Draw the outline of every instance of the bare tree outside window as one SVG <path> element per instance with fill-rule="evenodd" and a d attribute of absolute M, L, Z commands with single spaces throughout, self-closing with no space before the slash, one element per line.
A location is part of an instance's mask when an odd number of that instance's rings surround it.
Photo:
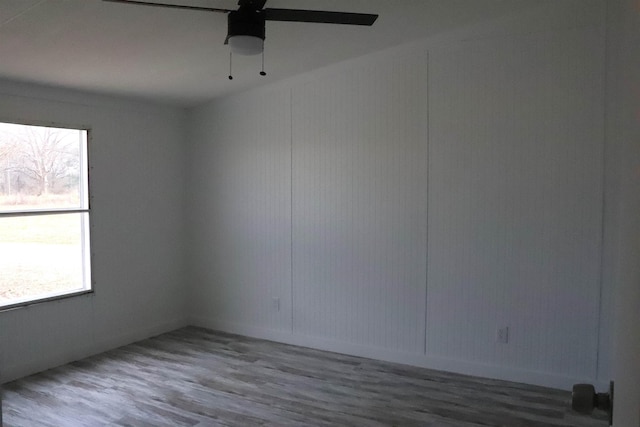
<path fill-rule="evenodd" d="M 77 168 L 78 164 L 77 145 L 74 150 L 73 144 L 66 141 L 66 133 L 48 128 L 37 128 L 29 127 L 16 145 L 20 148 L 18 151 L 21 171 L 33 181 L 35 192 L 39 195 L 48 195 L 52 190 L 63 191 L 59 184 L 62 179 L 68 176 L 70 171 Z"/>
<path fill-rule="evenodd" d="M 66 206 L 70 204 L 78 207 L 81 194 L 79 190 L 81 173 L 80 166 L 81 143 L 80 131 L 76 130 L 7 124 L 1 124 L 0 129 L 0 194 L 3 198 L 0 202 L 0 208 L 13 205 L 32 204 L 43 206 L 60 204 Z"/>

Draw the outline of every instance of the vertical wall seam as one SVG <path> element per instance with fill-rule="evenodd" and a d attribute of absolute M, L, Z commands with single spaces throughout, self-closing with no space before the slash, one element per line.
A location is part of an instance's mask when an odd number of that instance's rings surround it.
<path fill-rule="evenodd" d="M 423 128 L 423 135 L 426 140 L 426 184 L 426 196 L 425 200 L 426 206 L 425 216 L 426 214 L 425 247 L 425 291 L 424 312 L 423 335 L 422 337 L 424 341 L 423 348 L 423 354 L 427 355 L 427 321 L 428 299 L 428 287 L 429 265 L 429 200 L 430 190 L 429 185 L 430 179 L 430 151 L 430 119 L 429 115 L 430 111 L 430 96 L 429 98 L 430 90 L 429 70 L 430 60 L 429 52 L 427 49 L 426 54 L 425 63 L 426 77 L 426 107 L 426 130 Z"/>
<path fill-rule="evenodd" d="M 294 147 L 293 134 L 293 88 L 289 88 L 290 130 L 290 207 L 290 292 L 291 308 L 290 306 L 291 313 L 290 326 L 291 334 L 294 334 L 294 306 L 295 308 L 294 299 L 294 158 L 293 151 Z"/>
<path fill-rule="evenodd" d="M 594 378 L 599 381 L 600 369 L 602 336 L 603 304 L 603 298 L 605 274 L 604 275 L 605 253 L 606 200 L 607 168 L 608 161 L 607 153 L 608 117 L 607 99 L 608 69 L 607 65 L 609 60 L 609 51 L 608 47 L 609 33 L 608 17 L 609 9 L 607 2 L 603 4 L 604 10 L 604 46 L 602 82 L 603 109 L 602 113 L 603 119 L 602 148 L 602 165 L 601 218 L 600 253 L 598 313 L 596 336 L 597 341 L 596 346 L 596 354 Z"/>

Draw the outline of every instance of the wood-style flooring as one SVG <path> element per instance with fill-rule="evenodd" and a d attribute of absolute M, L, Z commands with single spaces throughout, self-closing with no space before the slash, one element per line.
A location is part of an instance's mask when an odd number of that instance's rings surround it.
<path fill-rule="evenodd" d="M 596 419 L 575 414 L 570 411 L 570 392 L 441 372 L 302 348 L 196 328 L 188 327 L 4 385 L 4 427 L 145 426 L 438 426 L 446 427 L 499 426 L 560 426 L 603 427 L 608 424 L 603 417 Z"/>

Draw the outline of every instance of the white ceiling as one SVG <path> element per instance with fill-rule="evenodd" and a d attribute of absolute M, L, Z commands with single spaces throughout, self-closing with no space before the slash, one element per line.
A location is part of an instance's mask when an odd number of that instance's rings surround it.
<path fill-rule="evenodd" d="M 328 10 L 373 13 L 381 15 L 373 27 L 281 22 L 267 22 L 265 49 L 267 77 L 259 76 L 261 56 L 249 57 L 234 56 L 234 80 L 229 82 L 229 53 L 223 43 L 226 33 L 226 15 L 219 13 L 158 8 L 104 2 L 100 0 L 0 0 L 0 78 L 85 90 L 146 98 L 185 106 L 198 104 L 215 97 L 294 75 L 353 57 L 438 33 L 456 27 L 486 20 L 530 6 L 535 0 L 269 0 L 266 7 Z M 155 0 L 165 2 L 236 9 L 237 0 Z"/>

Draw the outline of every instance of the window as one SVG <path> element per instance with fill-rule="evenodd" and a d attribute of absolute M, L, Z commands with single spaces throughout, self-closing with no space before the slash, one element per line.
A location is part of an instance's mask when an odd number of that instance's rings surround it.
<path fill-rule="evenodd" d="M 87 150 L 88 130 L 0 123 L 0 310 L 46 300 L 84 293 L 91 292 L 89 236 L 89 215 Z"/>

